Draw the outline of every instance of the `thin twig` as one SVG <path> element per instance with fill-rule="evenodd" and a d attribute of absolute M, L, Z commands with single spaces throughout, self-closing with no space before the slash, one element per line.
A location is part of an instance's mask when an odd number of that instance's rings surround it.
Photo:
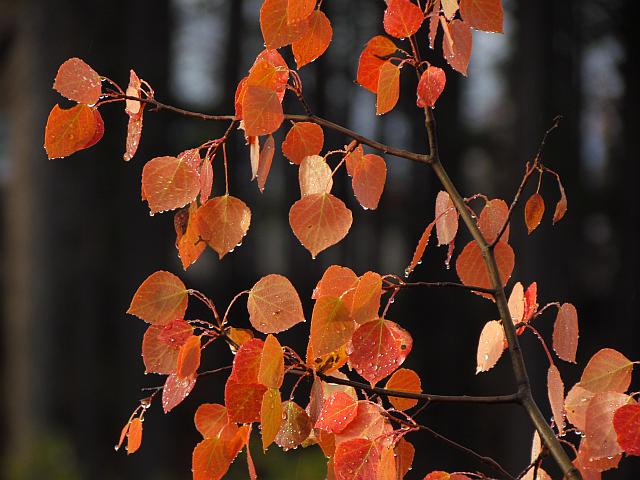
<path fill-rule="evenodd" d="M 389 290 L 407 288 L 415 288 L 419 287 L 432 288 L 449 287 L 492 294 L 493 294 L 495 289 L 462 284 L 453 282 L 434 282 L 419 281 L 415 282 L 405 282 L 397 284 L 389 284 L 382 287 L 385 290 Z"/>

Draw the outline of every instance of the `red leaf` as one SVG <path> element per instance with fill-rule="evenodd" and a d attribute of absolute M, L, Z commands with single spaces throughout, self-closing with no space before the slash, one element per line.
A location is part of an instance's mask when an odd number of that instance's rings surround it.
<path fill-rule="evenodd" d="M 547 378 L 547 388 L 549 401 L 553 415 L 554 421 L 558 431 L 558 435 L 563 435 L 565 422 L 564 417 L 564 385 L 560 373 L 555 365 L 551 365 L 548 371 Z"/>
<path fill-rule="evenodd" d="M 251 212 L 247 205 L 239 199 L 227 194 L 227 195 L 212 198 L 199 208 L 196 218 L 197 227 L 203 240 L 218 253 L 220 259 L 233 250 L 241 243 L 249 228 L 251 217 Z"/>
<path fill-rule="evenodd" d="M 219 438 L 209 438 L 202 441 L 194 448 L 192 458 L 192 464 L 193 480 L 218 480 L 222 478 L 228 470 L 231 461 L 228 457 L 225 448 L 224 441 Z"/>
<path fill-rule="evenodd" d="M 391 390 L 416 393 L 421 393 L 421 382 L 419 377 L 416 372 L 410 369 L 402 368 L 393 373 L 393 374 L 386 383 L 385 388 Z M 395 409 L 403 411 L 407 410 L 415 406 L 419 402 L 417 400 L 399 397 L 388 397 L 388 399 Z"/>
<path fill-rule="evenodd" d="M 274 155 L 275 147 L 273 136 L 269 135 L 263 146 L 259 156 L 259 162 L 257 171 L 258 185 L 261 192 L 263 192 L 269 172 L 271 167 L 272 161 Z"/>
<path fill-rule="evenodd" d="M 280 428 L 282 420 L 282 406 L 279 389 L 269 388 L 265 393 L 262 399 L 260 414 L 260 418 L 262 437 L 262 445 L 264 451 L 273 442 Z"/>
<path fill-rule="evenodd" d="M 355 273 L 349 268 L 336 265 L 331 265 L 325 272 L 312 293 L 312 299 L 316 300 L 323 296 L 328 296 L 339 297 L 348 290 L 355 288 L 359 280 Z"/>
<path fill-rule="evenodd" d="M 335 435 L 336 444 L 349 440 L 360 438 L 364 438 L 375 442 L 384 439 L 390 440 L 389 434 L 394 430 L 385 415 L 384 417 L 385 410 L 380 406 L 367 400 L 358 401 L 358 408 L 356 418 L 341 432 Z M 380 443 L 387 443 L 386 441 Z"/>
<path fill-rule="evenodd" d="M 616 410 L 613 419 L 613 423 L 617 436 L 617 441 L 621 448 L 627 455 L 640 456 L 640 405 L 635 403 L 633 404 L 624 405 Z"/>
<path fill-rule="evenodd" d="M 149 323 L 156 325 L 165 325 L 177 319 L 183 319 L 187 307 L 188 297 L 186 287 L 178 277 L 166 271 L 158 271 L 151 275 L 143 282 L 135 293 L 127 313 L 134 315 Z"/>
<path fill-rule="evenodd" d="M 310 342 L 314 356 L 321 356 L 336 351 L 349 340 L 354 330 L 355 326 L 353 321 L 349 314 L 349 310 L 344 301 L 336 297 L 325 296 L 317 299 L 312 314 L 311 325 Z"/>
<path fill-rule="evenodd" d="M 478 221 L 478 226 L 486 241 L 490 244 L 494 242 L 501 229 L 508 217 L 509 212 L 509 208 L 504 200 L 500 199 L 494 199 L 487 202 L 480 214 Z M 500 240 L 502 242 L 507 242 L 509 238 L 509 226 L 507 226 Z"/>
<path fill-rule="evenodd" d="M 233 363 L 233 368 L 229 379 L 239 383 L 249 384 L 254 383 L 258 383 L 258 376 L 264 343 L 262 340 L 255 338 L 245 342 L 237 351 Z"/>
<path fill-rule="evenodd" d="M 98 127 L 97 118 L 93 109 L 83 104 L 79 104 L 69 109 L 62 109 L 57 105 L 54 106 L 49 115 L 45 130 L 45 141 L 44 146 L 49 159 L 66 157 L 91 145 L 94 140 Z"/>
<path fill-rule="evenodd" d="M 194 417 L 194 422 L 197 429 L 204 438 L 213 438 L 217 437 L 228 422 L 227 411 L 225 406 L 219 404 L 205 403 L 199 406 Z"/>
<path fill-rule="evenodd" d="M 362 158 L 364 154 L 362 145 L 358 144 L 357 146 L 344 157 L 348 175 L 353 177 L 357 164 L 362 161 Z"/>
<path fill-rule="evenodd" d="M 357 82 L 364 87 L 374 93 L 377 93 L 380 69 L 385 62 L 384 58 L 389 57 L 395 53 L 397 49 L 396 45 L 389 39 L 383 36 L 375 36 L 368 42 L 360 56 L 357 73 Z"/>
<path fill-rule="evenodd" d="M 93 113 L 95 118 L 96 124 L 96 129 L 94 135 L 84 147 L 85 149 L 91 147 L 97 143 L 101 140 L 104 134 L 104 123 L 100 113 L 97 109 L 93 109 Z"/>
<path fill-rule="evenodd" d="M 584 388 L 594 393 L 604 392 L 602 391 L 625 392 L 629 388 L 633 366 L 633 363 L 620 353 L 613 349 L 605 348 L 597 352 L 589 361 L 583 372 L 579 384 Z"/>
<path fill-rule="evenodd" d="M 174 218 L 174 224 L 176 231 L 176 246 L 182 265 L 185 270 L 200 257 L 206 246 L 205 242 L 200 241 L 200 231 L 199 233 L 196 219 L 198 210 L 197 204 L 193 201 L 189 207 L 188 211 L 185 209 L 177 211 Z"/>
<path fill-rule="evenodd" d="M 450 244 L 456 237 L 458 229 L 458 213 L 451 199 L 446 191 L 440 191 L 437 196 L 435 206 L 435 215 L 436 229 L 438 241 L 438 245 L 443 245 Z"/>
<path fill-rule="evenodd" d="M 415 449 L 411 443 L 406 441 L 403 436 L 395 446 L 396 470 L 400 479 L 404 478 L 412 467 L 415 453 Z"/>
<path fill-rule="evenodd" d="M 429 21 L 429 32 L 428 36 L 430 49 L 434 49 L 436 36 L 437 36 L 438 28 L 440 21 L 440 17 L 439 13 L 440 9 L 440 0 L 435 0 L 433 6 L 430 16 Z"/>
<path fill-rule="evenodd" d="M 585 435 L 588 442 L 591 457 L 600 458 L 610 458 L 623 452 L 617 441 L 617 437 L 613 422 L 615 411 L 624 405 L 634 401 L 627 395 L 615 392 L 605 391 L 596 394 L 590 402 L 586 412 Z"/>
<path fill-rule="evenodd" d="M 287 21 L 290 23 L 296 23 L 300 21 L 305 19 L 313 12 L 316 5 L 316 0 L 288 0 L 287 7 Z"/>
<path fill-rule="evenodd" d="M 482 255 L 481 250 L 476 241 L 471 241 L 465 247 L 458 257 L 456 263 L 456 271 L 461 281 L 466 285 L 488 288 L 492 288 L 492 285 L 487 268 Z M 502 282 L 502 286 L 505 286 L 510 277 L 514 267 L 515 257 L 512 248 L 504 241 L 497 243 L 494 249 L 494 253 L 498 269 Z M 487 298 L 493 298 L 489 294 L 477 293 Z"/>
<path fill-rule="evenodd" d="M 263 395 L 268 387 L 258 383 L 240 383 L 234 380 L 230 377 L 227 382 L 225 388 L 225 403 L 230 421 L 241 423 L 259 422 Z"/>
<path fill-rule="evenodd" d="M 480 335 L 477 353 L 477 363 L 476 374 L 490 370 L 497 362 L 502 355 L 504 350 L 505 340 L 504 329 L 499 321 L 492 320 L 486 323 Z"/>
<path fill-rule="evenodd" d="M 60 67 L 55 78 L 53 88 L 66 98 L 82 104 L 92 105 L 97 103 L 101 94 L 101 80 L 99 74 L 81 59 L 77 58 L 70 58 L 63 63 Z"/>
<path fill-rule="evenodd" d="M 451 67 L 466 76 L 468 64 L 470 59 L 472 44 L 472 34 L 468 24 L 460 20 L 454 20 L 447 24 L 443 22 L 444 33 L 442 47 L 445 58 Z"/>
<path fill-rule="evenodd" d="M 411 261 L 409 265 L 405 270 L 405 276 L 409 276 L 418 265 L 422 263 L 422 259 L 430 238 L 433 228 L 436 223 L 434 221 L 427 226 L 421 236 L 415 250 Z"/>
<path fill-rule="evenodd" d="M 353 334 L 348 352 L 350 356 L 349 363 L 360 375 L 374 385 L 397 369 L 404 362 L 412 347 L 412 339 L 409 333 L 394 322 L 380 318 L 361 325 Z"/>
<path fill-rule="evenodd" d="M 344 392 L 336 392 L 327 398 L 324 402 L 321 411 L 315 424 L 315 428 L 321 429 L 331 433 L 338 433 L 343 431 L 356 416 L 358 404 L 356 399 Z"/>
<path fill-rule="evenodd" d="M 560 307 L 555 321 L 553 333 L 553 347 L 558 357 L 568 362 L 575 363 L 575 360 L 579 336 L 577 311 L 573 305 L 569 303 L 565 303 Z"/>
<path fill-rule="evenodd" d="M 377 480 L 377 472 L 380 453 L 374 441 L 357 437 L 356 439 L 346 441 L 339 444 L 336 449 L 334 459 L 334 471 L 337 480 Z"/>
<path fill-rule="evenodd" d="M 501 0 L 460 0 L 460 12 L 463 19 L 467 23 L 473 28 L 484 31 L 502 33 L 503 31 L 503 12 Z"/>
<path fill-rule="evenodd" d="M 396 480 L 401 477 L 398 476 L 396 468 L 396 460 L 393 445 L 388 445 L 380 448 L 380 456 L 376 474 L 376 480 Z"/>
<path fill-rule="evenodd" d="M 296 324 L 304 321 L 304 315 L 298 294 L 294 287 L 286 277 L 272 273 L 260 279 L 252 288 L 248 296 L 247 305 L 252 326 L 262 333 L 277 333 L 288 329 Z"/>
<path fill-rule="evenodd" d="M 324 138 L 322 128 L 317 124 L 310 122 L 297 122 L 292 127 L 287 134 L 285 139 L 282 144 L 282 153 L 293 163 L 300 164 L 305 157 L 319 154 L 323 146 Z"/>
<path fill-rule="evenodd" d="M 286 401 L 282 403 L 282 422 L 275 441 L 282 449 L 286 451 L 290 449 L 295 448 L 300 445 L 303 441 L 307 439 L 312 429 L 312 424 L 306 412 L 293 401 Z"/>
<path fill-rule="evenodd" d="M 260 11 L 260 25 L 265 44 L 269 49 L 276 49 L 287 45 L 297 40 L 303 35 L 306 28 L 306 22 L 302 21 L 297 23 L 290 24 L 288 18 L 288 0 L 265 0 Z"/>
<path fill-rule="evenodd" d="M 142 354 L 147 374 L 148 373 L 170 374 L 176 371 L 178 356 L 181 347 L 188 338 L 190 338 L 193 332 L 193 327 L 188 323 L 183 320 L 176 320 L 164 326 L 158 325 L 150 325 L 144 335 L 142 345 Z"/>
<path fill-rule="evenodd" d="M 318 155 L 310 155 L 303 159 L 298 172 L 300 188 L 302 197 L 313 194 L 330 193 L 333 185 L 332 171 L 324 158 Z"/>
<path fill-rule="evenodd" d="M 567 211 L 567 199 L 565 191 L 559 177 L 557 177 L 557 180 L 560 193 L 560 198 L 557 203 L 555 209 L 553 219 L 553 224 L 555 224 L 562 219 L 565 215 Z"/>
<path fill-rule="evenodd" d="M 430 65 L 421 75 L 417 88 L 417 106 L 421 108 L 428 107 L 435 108 L 435 103 L 443 91 L 446 83 L 446 76 L 444 70 Z"/>
<path fill-rule="evenodd" d="M 194 169 L 185 159 L 168 156 L 154 158 L 145 164 L 142 174 L 142 190 L 147 201 L 152 214 L 182 207 L 195 200 L 200 190 L 200 180 L 198 170 Z"/>
<path fill-rule="evenodd" d="M 400 84 L 399 82 L 400 72 L 399 68 L 394 64 L 389 61 L 384 62 L 379 69 L 379 75 L 376 93 L 377 91 L 376 108 L 376 115 L 382 115 L 392 110 L 398 101 Z"/>
<path fill-rule="evenodd" d="M 537 298 L 537 282 L 532 282 L 527 289 L 524 294 L 525 306 L 524 317 L 524 321 L 528 322 L 533 316 L 537 311 L 538 307 Z"/>
<path fill-rule="evenodd" d="M 333 33 L 330 21 L 323 12 L 319 10 L 314 10 L 308 18 L 306 30 L 300 38 L 292 43 L 292 49 L 298 69 L 320 57 L 327 49 L 331 41 Z"/>
<path fill-rule="evenodd" d="M 200 337 L 193 335 L 184 343 L 180 349 L 177 361 L 176 375 L 180 380 L 195 375 L 200 364 L 201 352 L 201 346 Z"/>
<path fill-rule="evenodd" d="M 248 78 L 246 76 L 245 86 L 259 86 L 266 87 L 276 92 L 280 103 L 284 97 L 289 77 L 289 69 L 287 64 L 277 50 L 271 49 L 264 49 L 257 57 L 249 72 Z M 240 91 L 237 95 L 244 95 L 245 92 Z"/>
<path fill-rule="evenodd" d="M 527 201 L 525 207 L 525 222 L 527 226 L 528 232 L 530 234 L 537 228 L 541 221 L 545 210 L 545 205 L 542 196 L 535 192 Z"/>
<path fill-rule="evenodd" d="M 356 197 L 364 209 L 376 209 L 383 191 L 386 179 L 387 168 L 383 158 L 374 154 L 367 154 L 356 157 L 356 161 L 352 163 L 352 186 Z"/>
<path fill-rule="evenodd" d="M 397 38 L 403 39 L 416 33 L 419 29 L 424 19 L 423 13 L 417 5 L 408 0 L 389 0 L 387 8 L 384 14 L 384 29 L 388 34 Z"/>
<path fill-rule="evenodd" d="M 353 293 L 351 303 L 349 301 L 351 316 L 357 324 L 362 324 L 372 320 L 378 317 L 378 313 L 380 306 L 380 301 L 382 293 L 382 278 L 378 273 L 372 272 L 366 272 L 359 280 Z"/>
<path fill-rule="evenodd" d="M 244 94 L 242 101 L 242 108 L 244 123 L 244 128 L 247 136 L 258 136 L 270 134 L 276 131 L 280 126 L 284 118 L 282 107 L 280 100 L 276 91 L 262 86 L 248 85 Z"/>
<path fill-rule="evenodd" d="M 184 400 L 190 393 L 195 385 L 197 378 L 196 376 L 188 377 L 180 379 L 177 375 L 172 373 L 167 378 L 163 388 L 162 401 L 163 409 L 165 413 L 169 412 Z"/>
<path fill-rule="evenodd" d="M 258 374 L 258 382 L 272 389 L 279 389 L 282 384 L 284 375 L 284 357 L 282 347 L 274 335 L 269 334 L 266 338 L 262 352 Z"/>
<path fill-rule="evenodd" d="M 295 235 L 302 244 L 311 254 L 314 259 L 319 252 L 337 243 L 345 237 L 351 227 L 352 219 L 351 211 L 347 208 L 341 200 L 330 194 L 325 193 L 308 195 L 297 201 L 291 208 L 289 214 L 289 222 Z"/>
<path fill-rule="evenodd" d="M 143 427 L 142 420 L 138 417 L 131 420 L 127 436 L 127 453 L 132 454 L 136 452 L 140 447 L 142 439 Z"/>

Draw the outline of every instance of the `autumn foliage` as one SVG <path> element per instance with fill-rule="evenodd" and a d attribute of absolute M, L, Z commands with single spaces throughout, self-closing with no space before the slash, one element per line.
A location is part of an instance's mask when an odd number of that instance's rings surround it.
<path fill-rule="evenodd" d="M 510 202 L 478 194 L 464 200 L 447 182 L 433 201 L 433 213 L 407 262 L 406 278 L 434 256 L 431 240 L 445 248 L 444 264 L 452 262 L 459 282 L 410 282 L 394 273 L 356 272 L 345 266 L 331 265 L 316 284 L 311 315 L 306 315 L 296 288 L 285 276 L 271 273 L 233 298 L 222 316 L 209 296 L 187 287 L 175 274 L 160 270 L 148 276 L 134 294 L 128 312 L 149 324 L 141 342 L 145 372 L 165 375 L 164 384 L 136 407 L 122 430 L 118 446 L 125 444 L 130 455 L 141 447 L 144 415 L 158 396 L 166 414 L 181 403 L 209 374 L 200 370 L 201 358 L 212 348 L 230 350 L 223 404 L 204 403 L 195 410 L 194 423 L 203 440 L 194 446 L 191 466 L 194 479 L 221 479 L 240 451 L 247 449 L 249 477 L 256 478 L 248 443 L 251 435 L 260 437 L 262 448 L 321 448 L 327 459 L 327 478 L 368 480 L 404 478 L 416 454 L 411 438 L 426 427 L 419 422 L 419 404 L 460 400 L 423 393 L 429 386 L 416 371 L 401 367 L 415 345 L 406 319 L 386 317 L 397 291 L 411 286 L 452 287 L 476 294 L 499 308 L 477 333 L 476 374 L 490 371 L 508 350 L 518 359 L 517 335 L 536 335 L 546 353 L 548 400 L 553 417 L 541 425 L 522 396 L 467 400 L 522 404 L 536 427 L 530 465 L 521 478 L 550 478 L 542 468 L 550 464 L 549 452 L 568 478 L 600 478 L 601 472 L 616 468 L 623 455 L 640 455 L 640 407 L 629 390 L 634 362 L 615 350 L 604 348 L 591 357 L 576 385 L 564 387 L 561 362 L 575 364 L 579 337 L 578 314 L 573 304 L 543 300 L 535 282 L 527 286 L 511 279 L 518 255 L 509 241 L 510 228 L 526 228 L 529 234 L 548 222 L 544 203 L 555 202 L 553 225 L 567 213 L 567 199 L 559 175 L 545 165 L 540 152 L 526 165 L 520 186 Z M 147 160 L 142 171 L 141 194 L 151 214 L 173 211 L 177 252 L 185 270 L 210 246 L 222 262 L 251 232 L 251 209 L 229 191 L 226 143 L 233 134 L 244 135 L 253 178 L 261 192 L 267 187 L 270 168 L 278 150 L 298 171 L 300 197 L 289 209 L 290 230 L 313 258 L 348 236 L 354 215 L 333 190 L 334 175 L 347 174 L 356 200 L 363 208 L 375 210 L 383 199 L 387 168 L 383 152 L 430 165 L 442 181 L 440 158 L 434 150 L 422 156 L 388 148 L 312 114 L 304 98 L 299 70 L 330 48 L 333 32 L 330 21 L 315 0 L 265 0 L 260 10 L 260 28 L 266 45 L 236 89 L 234 114 L 213 116 L 186 111 L 187 115 L 229 123 L 224 136 Z M 365 44 L 357 63 L 356 82 L 375 95 L 376 114 L 392 111 L 400 95 L 400 76 L 403 70 L 416 71 L 415 100 L 429 121 L 449 75 L 466 74 L 472 48 L 472 29 L 502 33 L 503 14 L 500 0 L 388 0 L 382 22 L 386 34 L 374 36 Z M 101 75 L 77 57 L 62 63 L 52 86 L 75 105 L 68 109 L 54 105 L 45 128 L 45 148 L 49 158 L 65 157 L 98 143 L 105 131 L 99 109 L 115 101 L 122 103 L 128 122 L 123 159 L 133 159 L 141 139 L 144 107 L 173 109 L 157 101 L 153 89 L 131 69 L 127 88 Z M 281 344 L 278 334 L 293 328 L 305 329 L 309 319 L 309 340 L 305 353 Z M 486 477 L 478 472 L 424 472 L 424 480 L 460 480 Z M 307 115 L 293 115 L 283 112 L 282 101 L 288 91 L 300 101 Z M 343 132 L 347 145 L 333 149 L 325 145 L 324 130 L 328 128 Z M 417 45 L 432 46 L 440 38 L 444 61 L 430 51 L 433 62 L 421 59 Z M 192 301 L 204 302 L 210 312 L 210 319 L 192 319 L 188 308 Z M 249 329 L 228 311 L 245 296 Z M 544 339 L 535 328 L 543 315 L 554 320 L 552 339 Z M 575 454 L 569 459 L 555 438 L 574 433 Z M 285 375 L 310 380 L 307 389 L 282 389 Z M 544 178 L 558 185 L 558 198 L 543 198 L 539 187 Z M 524 187 L 537 179 L 537 190 L 521 206 Z M 225 177 L 225 192 L 213 191 L 214 173 Z M 290 47 L 297 66 L 289 65 L 277 50 Z M 462 224 L 473 236 L 465 244 L 456 242 Z M 280 146 L 271 135 L 278 130 L 286 134 Z"/>

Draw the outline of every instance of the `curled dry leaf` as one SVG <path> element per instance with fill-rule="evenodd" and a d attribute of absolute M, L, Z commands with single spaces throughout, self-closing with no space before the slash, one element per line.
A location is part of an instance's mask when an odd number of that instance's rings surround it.
<path fill-rule="evenodd" d="M 81 59 L 73 57 L 67 60 L 60 66 L 54 81 L 53 88 L 62 95 L 70 100 L 83 104 L 92 105 L 97 103 L 101 94 L 101 79 L 98 73 Z"/>
<path fill-rule="evenodd" d="M 527 201 L 525 207 L 525 222 L 527 226 L 528 232 L 530 234 L 537 228 L 541 221 L 545 210 L 544 198 L 538 193 L 534 193 Z"/>
<path fill-rule="evenodd" d="M 282 152 L 293 164 L 300 164 L 305 157 L 319 154 L 324 144 L 324 137 L 322 128 L 317 124 L 310 122 L 296 122 L 288 132 L 282 144 Z"/>
<path fill-rule="evenodd" d="M 402 39 L 406 38 L 416 33 L 419 29 L 424 19 L 424 16 L 420 8 L 415 4 L 408 0 L 389 0 L 384 14 L 384 18 L 383 22 L 385 31 L 390 35 Z"/>
<path fill-rule="evenodd" d="M 314 61 L 324 53 L 328 47 L 331 41 L 333 33 L 330 21 L 322 11 L 318 10 L 314 10 L 305 21 L 307 25 L 303 35 L 297 40 L 292 43 L 292 49 L 298 69 L 307 64 Z"/>
<path fill-rule="evenodd" d="M 373 93 L 377 93 L 379 76 L 380 76 L 380 69 L 385 62 L 385 58 L 392 56 L 396 52 L 397 47 L 391 40 L 384 36 L 375 36 L 368 42 L 360 56 L 357 73 L 357 82 L 364 87 Z"/>
<path fill-rule="evenodd" d="M 314 194 L 330 193 L 333 186 L 332 170 L 322 156 L 316 155 L 310 155 L 303 159 L 298 172 L 301 197 Z"/>
<path fill-rule="evenodd" d="M 398 67 L 390 61 L 386 61 L 380 66 L 377 88 L 376 111 L 376 115 L 382 115 L 392 110 L 395 106 L 399 98 L 400 86 L 399 77 L 400 79 L 400 71 Z"/>
<path fill-rule="evenodd" d="M 304 321 L 304 314 L 299 296 L 293 285 L 286 277 L 275 274 L 270 274 L 259 280 L 250 290 L 247 301 L 247 306 L 252 326 L 257 330 L 263 333 L 277 333 L 288 329 L 296 324 Z"/>
<path fill-rule="evenodd" d="M 434 66 L 429 66 L 422 74 L 418 83 L 417 90 L 417 106 L 421 108 L 428 107 L 434 108 L 437 100 L 443 91 L 446 83 L 446 76 L 444 70 Z"/>
<path fill-rule="evenodd" d="M 212 198 L 199 208 L 196 218 L 197 228 L 203 240 L 218 253 L 220 259 L 240 245 L 249 228 L 251 217 L 251 211 L 243 201 L 227 194 L 227 195 Z"/>
<path fill-rule="evenodd" d="M 477 353 L 477 363 L 476 374 L 487 371 L 494 367 L 504 351 L 505 339 L 504 329 L 499 321 L 493 320 L 486 323 L 480 335 Z"/>
<path fill-rule="evenodd" d="M 158 271 L 149 276 L 140 286 L 134 295 L 127 313 L 134 315 L 149 323 L 156 325 L 165 325 L 177 319 L 183 319 L 187 307 L 188 299 L 187 289 L 182 281 L 176 276 L 169 272 L 163 271 Z"/>
<path fill-rule="evenodd" d="M 575 363 L 579 335 L 577 311 L 573 305 L 569 303 L 565 303 L 559 308 L 554 325 L 553 336 L 553 347 L 558 357 L 568 362 Z"/>

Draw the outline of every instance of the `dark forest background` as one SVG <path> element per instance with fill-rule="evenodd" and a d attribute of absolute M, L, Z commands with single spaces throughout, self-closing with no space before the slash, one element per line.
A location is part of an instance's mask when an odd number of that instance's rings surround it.
<path fill-rule="evenodd" d="M 274 272 L 288 276 L 300 292 L 307 316 L 311 315 L 310 293 L 326 267 L 335 263 L 363 272 L 402 273 L 422 230 L 431 219 L 438 183 L 428 168 L 388 156 L 388 181 L 378 212 L 363 211 L 353 200 L 346 175 L 339 175 L 335 189 L 354 212 L 354 224 L 347 239 L 312 261 L 288 228 L 288 209 L 298 195 L 297 173 L 278 152 L 264 195 L 249 180 L 248 151 L 239 140 L 230 152 L 232 192 L 252 207 L 252 226 L 242 246 L 220 263 L 211 250 L 184 273 L 175 253 L 172 214 L 151 216 L 140 200 L 140 173 L 147 159 L 175 153 L 221 135 L 226 125 L 198 122 L 163 112 L 146 114 L 141 146 L 133 162 L 122 162 L 127 117 L 119 104 L 102 109 L 107 131 L 100 144 L 64 160 L 47 161 L 42 145 L 47 113 L 60 98 L 50 87 L 58 67 L 67 57 L 80 56 L 99 72 L 126 86 L 130 67 L 153 86 L 160 101 L 213 113 L 232 113 L 234 88 L 262 47 L 258 23 L 259 0 L 94 1 L 0 0 L 0 153 L 2 309 L 0 442 L 3 464 L 0 477 L 10 479 L 189 479 L 191 450 L 199 438 L 191 418 L 200 401 L 222 401 L 222 378 L 206 377 L 184 403 L 166 417 L 157 404 L 147 413 L 142 451 L 131 457 L 112 449 L 121 428 L 142 394 L 139 387 L 160 385 L 160 377 L 144 376 L 139 344 L 146 324 L 124 313 L 137 286 L 154 270 L 168 269 L 224 306 L 236 292 L 249 287 L 262 275 Z M 510 199 L 542 136 L 558 113 L 564 116 L 560 129 L 553 133 L 543 154 L 547 164 L 561 174 L 569 199 L 569 216 L 552 228 L 548 211 L 542 226 L 529 238 L 519 209 L 510 231 L 518 262 L 512 281 L 539 282 L 539 302 L 570 301 L 578 307 L 581 329 L 578 367 L 561 364 L 566 387 L 571 387 L 591 355 L 607 345 L 640 360 L 638 321 L 638 106 L 637 53 L 632 48 L 637 28 L 638 2 L 618 0 L 506 1 L 505 36 L 474 32 L 474 48 L 468 80 L 447 70 L 448 84 L 436 110 L 443 160 L 464 196 L 478 192 Z M 404 74 L 401 101 L 392 113 L 376 118 L 374 96 L 354 84 L 357 59 L 367 39 L 382 31 L 383 0 L 341 0 L 322 4 L 334 27 L 334 42 L 325 56 L 302 70 L 305 94 L 314 112 L 387 143 L 417 151 L 426 149 L 421 112 L 415 108 L 415 77 Z M 474 376 L 476 343 L 483 324 L 495 314 L 491 302 L 457 291 L 401 291 L 388 316 L 410 330 L 416 344 L 405 365 L 418 370 L 429 393 L 470 394 L 508 393 L 514 389 L 510 367 L 504 359 L 491 373 Z M 452 438 L 496 458 L 514 473 L 528 463 L 532 428 L 518 407 L 437 405 L 424 412 L 422 420 Z M 266 457 L 253 448 L 261 478 L 323 478 L 322 457 L 316 447 L 283 455 L 273 446 Z M 419 452 L 408 478 L 421 478 L 432 469 L 473 470 L 479 466 L 426 436 L 410 437 Z M 522 337 L 536 393 L 546 413 L 546 358 L 533 336 Z M 443 270 L 444 249 L 430 248 L 414 279 L 454 280 L 455 272 Z M 603 478 L 639 479 L 640 461 L 632 458 Z M 221 345 L 206 351 L 207 366 L 228 363 L 231 358 Z M 283 337 L 303 353 L 308 334 L 302 325 Z M 550 177 L 542 184 L 549 211 L 558 195 Z M 349 142 L 326 131 L 326 145 L 337 147 Z M 235 478 L 247 478 L 242 455 L 233 467 Z M 550 336 L 553 314 L 541 318 L 539 329 Z M 442 56 L 429 51 L 424 41 L 421 50 L 437 65 L 443 66 Z M 242 307 L 236 309 L 233 322 L 246 323 Z M 286 104 L 290 112 L 300 108 L 290 99 Z"/>

